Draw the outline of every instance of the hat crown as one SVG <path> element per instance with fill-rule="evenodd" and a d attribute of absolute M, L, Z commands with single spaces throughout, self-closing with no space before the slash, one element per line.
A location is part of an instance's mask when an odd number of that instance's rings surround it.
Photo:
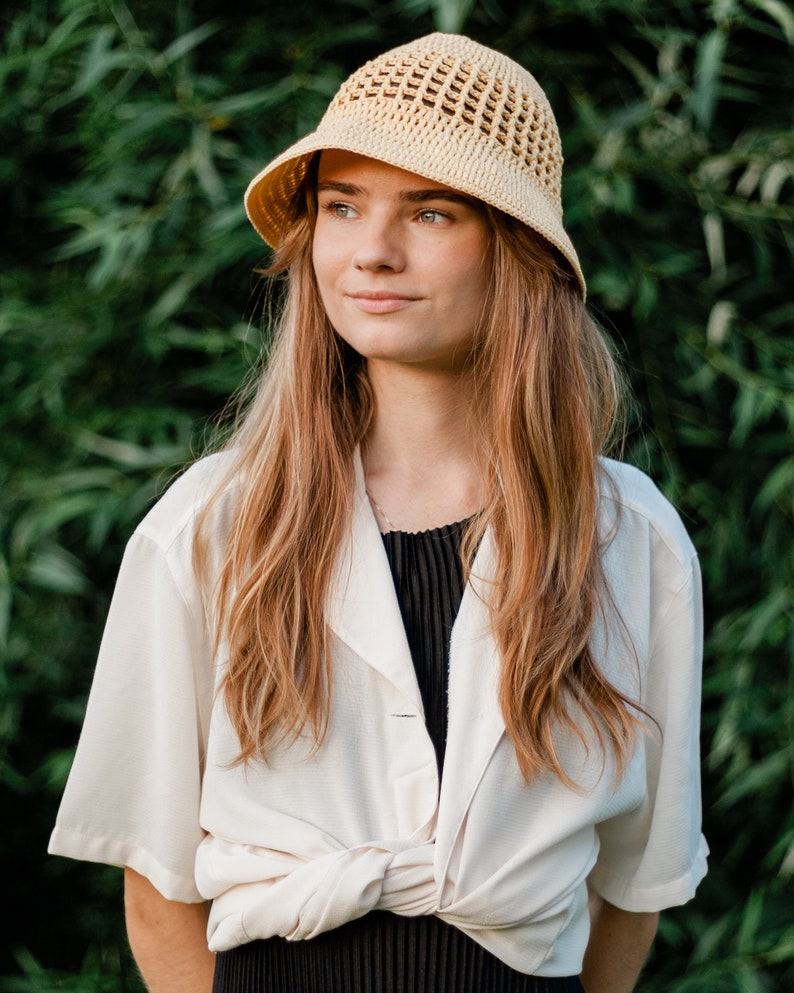
<path fill-rule="evenodd" d="M 463 127 L 477 133 L 479 147 L 484 151 L 512 159 L 513 168 L 530 171 L 531 181 L 561 216 L 561 182 L 563 158 L 557 124 L 545 93 L 532 75 L 512 60 L 463 36 L 435 33 L 387 52 L 358 69 L 343 84 L 325 114 L 321 128 L 349 115 L 379 118 L 376 104 L 382 108 L 390 104 L 413 116 L 433 115 L 440 126 L 452 130 Z"/>

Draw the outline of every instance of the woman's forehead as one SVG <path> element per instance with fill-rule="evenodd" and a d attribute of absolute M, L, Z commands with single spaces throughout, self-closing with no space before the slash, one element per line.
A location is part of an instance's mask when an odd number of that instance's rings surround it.
<path fill-rule="evenodd" d="M 318 190 L 345 185 L 357 187 L 363 192 L 372 192 L 376 190 L 406 190 L 429 191 L 436 190 L 449 193 L 459 193 L 455 188 L 370 157 L 339 149 L 325 149 L 320 154 L 317 176 Z"/>

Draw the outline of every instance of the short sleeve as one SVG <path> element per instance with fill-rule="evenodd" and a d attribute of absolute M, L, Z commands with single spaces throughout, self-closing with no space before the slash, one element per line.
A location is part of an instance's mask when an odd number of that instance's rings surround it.
<path fill-rule="evenodd" d="M 105 629 L 82 732 L 49 847 L 51 853 L 90 861 L 129 866 L 148 878 L 166 898 L 188 903 L 202 900 L 194 881 L 195 850 L 204 836 L 199 820 L 202 770 L 213 691 L 211 649 L 199 593 L 159 543 L 143 533 L 135 533 L 125 552 Z"/>
<path fill-rule="evenodd" d="M 645 792 L 643 801 L 636 809 L 598 824 L 600 847 L 598 860 L 589 878 L 590 885 L 604 899 L 622 909 L 637 912 L 662 910 L 689 901 L 706 872 L 707 845 L 701 833 L 700 757 L 699 744 L 703 626 L 700 569 L 695 555 L 677 588 L 655 593 L 662 603 L 651 607 L 651 625 L 647 665 L 643 665 L 642 703 L 658 724 L 641 733 L 640 757 L 644 757 Z"/>

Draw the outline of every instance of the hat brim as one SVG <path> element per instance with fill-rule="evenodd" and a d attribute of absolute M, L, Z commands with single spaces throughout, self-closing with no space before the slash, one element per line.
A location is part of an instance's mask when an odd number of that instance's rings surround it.
<path fill-rule="evenodd" d="M 455 137 L 460 146 L 454 173 L 418 163 L 410 145 L 400 133 L 379 133 L 374 141 L 372 128 L 354 119 L 341 128 L 337 125 L 329 135 L 321 126 L 285 150 L 252 179 L 245 194 L 246 211 L 253 226 L 268 245 L 277 249 L 291 221 L 291 207 L 294 196 L 304 177 L 312 154 L 327 149 L 339 149 L 378 160 L 448 186 L 474 197 L 516 218 L 537 232 L 559 251 L 568 262 L 585 296 L 585 282 L 576 252 L 561 224 L 559 216 L 542 194 L 524 182 L 512 155 L 495 156 L 492 150 L 483 171 L 483 157 L 475 147 L 479 135 L 470 129 L 457 129 Z"/>

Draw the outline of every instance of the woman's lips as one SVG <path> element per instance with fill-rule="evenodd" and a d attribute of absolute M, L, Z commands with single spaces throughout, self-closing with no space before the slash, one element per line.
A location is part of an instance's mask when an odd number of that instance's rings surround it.
<path fill-rule="evenodd" d="M 418 298 L 385 292 L 368 292 L 364 291 L 349 294 L 351 300 L 360 311 L 370 314 L 385 314 L 398 311 L 415 302 Z"/>

